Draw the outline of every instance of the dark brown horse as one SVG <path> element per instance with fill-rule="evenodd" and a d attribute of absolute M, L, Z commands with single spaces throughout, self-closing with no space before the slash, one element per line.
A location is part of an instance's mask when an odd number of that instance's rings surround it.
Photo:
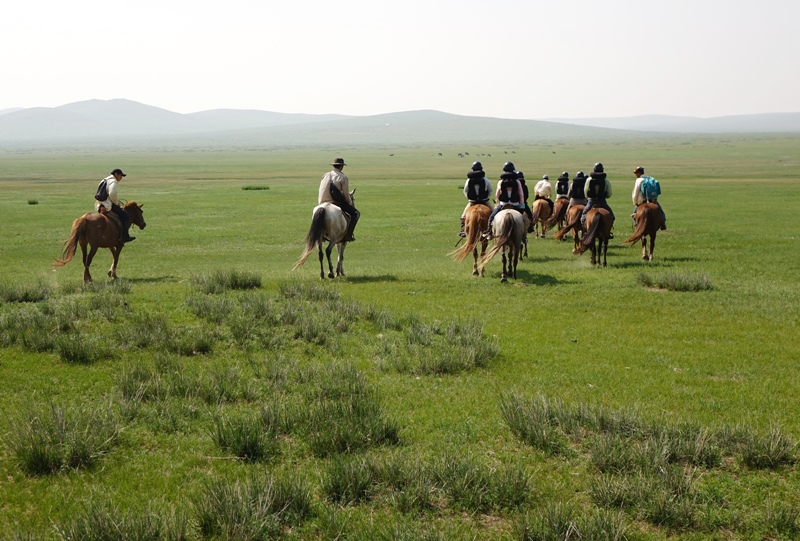
<path fill-rule="evenodd" d="M 584 205 L 574 205 L 567 211 L 567 224 L 560 229 L 555 235 L 555 240 L 565 240 L 565 236 L 571 231 L 573 236 L 573 254 L 577 255 L 581 254 L 580 250 L 581 226 L 580 217 L 584 208 Z"/>
<path fill-rule="evenodd" d="M 478 245 L 481 245 L 480 257 L 485 256 L 488 241 L 482 238 L 480 234 L 488 228 L 488 221 L 491 210 L 486 206 L 482 204 L 470 205 L 465 214 L 465 228 L 466 240 L 463 246 L 455 250 L 449 254 L 457 261 L 463 261 L 471 252 L 474 256 L 473 273 L 474 276 L 484 276 L 483 270 L 478 270 L 479 255 L 478 252 Z"/>
<path fill-rule="evenodd" d="M 585 218 L 585 225 L 586 233 L 581 243 L 579 250 L 580 255 L 588 249 L 591 249 L 591 265 L 600 265 L 600 252 L 602 249 L 603 259 L 603 267 L 607 266 L 606 254 L 611 231 L 613 224 L 610 213 L 605 209 L 596 207 L 588 211 Z"/>
<path fill-rule="evenodd" d="M 62 267 L 72 259 L 76 252 L 77 245 L 81 248 L 84 271 L 84 282 L 92 282 L 89 268 L 98 248 L 107 248 L 112 252 L 113 262 L 107 276 L 117 279 L 116 270 L 119 256 L 124 244 L 120 239 L 120 229 L 115 220 L 98 212 L 91 212 L 85 214 L 74 221 L 70 236 L 65 242 L 61 257 L 52 265 L 56 267 Z M 146 224 L 143 218 L 142 205 L 137 205 L 135 201 L 131 201 L 123 207 L 130 217 L 131 223 L 136 225 L 143 230 Z M 87 244 L 90 248 L 87 254 Z"/>
<path fill-rule="evenodd" d="M 652 261 L 656 236 L 663 223 L 663 217 L 661 212 L 657 205 L 653 203 L 644 203 L 637 207 L 634 215 L 635 227 L 633 235 L 624 242 L 631 243 L 631 247 L 637 240 L 641 239 L 642 251 L 642 259 L 648 261 Z M 651 237 L 650 238 L 649 256 L 647 248 L 647 236 Z"/>
<path fill-rule="evenodd" d="M 543 199 L 539 199 L 534 201 L 532 209 L 532 225 L 537 238 L 541 236 L 543 238 L 546 236 L 547 224 L 550 218 L 551 214 L 549 203 Z"/>
<path fill-rule="evenodd" d="M 567 209 L 569 205 L 569 198 L 560 197 L 555 202 L 553 212 L 546 224 L 548 228 L 557 225 L 559 229 L 564 227 L 567 220 Z"/>

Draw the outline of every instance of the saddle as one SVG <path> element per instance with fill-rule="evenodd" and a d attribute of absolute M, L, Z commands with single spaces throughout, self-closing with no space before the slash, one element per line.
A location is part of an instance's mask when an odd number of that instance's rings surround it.
<path fill-rule="evenodd" d="M 121 220 L 117 214 L 112 211 L 106 209 L 104 206 L 100 205 L 98 212 L 102 215 L 112 220 L 117 226 L 122 233 L 124 227 Z"/>

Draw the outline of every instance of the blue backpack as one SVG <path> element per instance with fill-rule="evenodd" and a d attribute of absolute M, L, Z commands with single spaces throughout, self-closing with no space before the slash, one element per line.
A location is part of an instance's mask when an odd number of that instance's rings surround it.
<path fill-rule="evenodd" d="M 661 193 L 659 181 L 649 176 L 644 176 L 640 187 L 641 191 L 644 197 L 648 200 L 657 198 Z"/>

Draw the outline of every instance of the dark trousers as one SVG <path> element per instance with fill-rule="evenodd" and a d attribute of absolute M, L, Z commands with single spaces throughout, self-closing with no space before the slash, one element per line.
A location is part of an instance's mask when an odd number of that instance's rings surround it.
<path fill-rule="evenodd" d="M 342 211 L 346 213 L 350 216 L 350 220 L 347 233 L 348 235 L 352 235 L 353 233 L 359 218 L 360 218 L 360 212 L 353 206 L 345 202 L 334 202 L 334 204 L 339 207 Z"/>
<path fill-rule="evenodd" d="M 581 216 L 581 222 L 584 223 L 586 214 L 589 210 L 595 207 L 599 208 L 603 208 L 607 210 L 610 214 L 613 223 L 615 221 L 615 217 L 613 212 L 611 208 L 609 207 L 605 198 L 590 198 L 585 206 Z"/>
<path fill-rule="evenodd" d="M 118 216 L 122 223 L 125 228 L 129 227 L 130 219 L 128 213 L 118 205 L 112 203 L 112 207 L 111 210 Z"/>
<path fill-rule="evenodd" d="M 524 209 L 519 208 L 517 203 L 498 203 L 494 208 L 489 218 L 488 227 L 490 232 L 495 217 L 501 210 L 510 209 L 516 210 L 520 212 L 524 212 Z M 528 208 L 526 212 L 531 212 Z"/>

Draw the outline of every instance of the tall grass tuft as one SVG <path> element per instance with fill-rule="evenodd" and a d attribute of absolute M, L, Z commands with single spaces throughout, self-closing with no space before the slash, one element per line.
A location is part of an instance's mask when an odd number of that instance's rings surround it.
<path fill-rule="evenodd" d="M 274 458 L 279 452 L 279 443 L 276 432 L 273 427 L 267 426 L 262 415 L 245 412 L 240 414 L 228 414 L 218 413 L 214 421 L 214 428 L 212 434 L 214 442 L 221 448 L 246 461 L 264 461 Z"/>
<path fill-rule="evenodd" d="M 51 297 L 53 289 L 40 279 L 36 284 L 12 283 L 0 283 L 0 303 L 34 303 L 43 301 Z"/>
<path fill-rule="evenodd" d="M 94 464 L 97 459 L 108 451 L 116 444 L 120 430 L 118 420 L 110 405 L 97 407 L 77 406 L 62 407 L 51 403 L 45 406 L 26 405 L 11 420 L 11 429 L 8 439 L 9 445 L 23 471 L 32 475 L 43 475 L 57 472 L 61 470 L 88 467 Z"/>
<path fill-rule="evenodd" d="M 374 470 L 363 456 L 335 455 L 331 458 L 326 474 L 323 479 L 322 488 L 324 493 L 331 502 L 343 505 L 352 504 L 369 499 L 370 495 L 376 483 L 376 478 Z"/>
<path fill-rule="evenodd" d="M 161 515 L 151 509 L 123 512 L 117 507 L 104 502 L 93 502 L 79 515 L 67 523 L 56 526 L 56 532 L 62 540 L 101 541 L 147 540 L 170 541 L 183 541 L 187 539 L 188 525 L 186 517 L 173 512 L 168 515 Z"/>
<path fill-rule="evenodd" d="M 80 364 L 87 365 L 101 360 L 113 358 L 114 354 L 111 344 L 107 343 L 104 339 L 96 336 L 83 334 L 62 334 L 55 337 L 55 350 L 61 359 L 70 364 Z"/>
<path fill-rule="evenodd" d="M 778 426 L 773 426 L 765 437 L 751 432 L 742 444 L 742 462 L 750 468 L 759 469 L 773 469 L 785 465 L 794 463 L 792 452 L 795 446 Z"/>
<path fill-rule="evenodd" d="M 706 274 L 686 274 L 670 272 L 654 277 L 646 273 L 641 273 L 637 276 L 637 280 L 643 287 L 653 287 L 672 291 L 687 292 L 691 292 L 704 291 L 713 289 L 710 279 Z"/>
<path fill-rule="evenodd" d="M 527 444 L 542 451 L 548 455 L 558 455 L 567 453 L 568 447 L 566 439 L 553 422 L 547 402 L 541 401 L 527 400 L 515 394 L 509 394 L 501 397 L 500 402 L 500 409 L 504 419 L 514 435 Z"/>
<path fill-rule="evenodd" d="M 195 497 L 194 504 L 195 513 L 201 535 L 206 538 L 227 539 L 241 541 L 258 541 L 278 538 L 284 525 L 299 525 L 311 515 L 311 491 L 299 478 L 289 475 L 272 476 L 274 475 L 259 476 L 254 474 L 242 481 L 230 481 L 222 479 L 216 479 L 207 483 L 201 493 Z"/>
<path fill-rule="evenodd" d="M 216 271 L 208 275 L 197 275 L 192 278 L 192 285 L 198 290 L 204 293 L 211 294 L 218 294 L 228 290 L 242 290 L 257 289 L 261 287 L 262 283 L 261 277 L 255 274 L 243 271 L 232 270 L 228 271 Z"/>

